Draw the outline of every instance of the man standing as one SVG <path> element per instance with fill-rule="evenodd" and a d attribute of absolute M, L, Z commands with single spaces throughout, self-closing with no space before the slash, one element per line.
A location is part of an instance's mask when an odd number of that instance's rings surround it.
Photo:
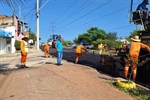
<path fill-rule="evenodd" d="M 50 56 L 50 44 L 42 44 L 42 45 L 44 48 L 44 55 L 46 59 L 48 55 L 49 58 Z"/>
<path fill-rule="evenodd" d="M 99 54 L 100 58 L 100 62 L 101 62 L 103 58 L 102 57 L 102 51 L 104 47 L 104 46 L 101 42 L 98 44 Z"/>
<path fill-rule="evenodd" d="M 59 39 L 56 43 L 55 46 L 57 53 L 57 65 L 62 65 L 61 62 L 63 55 L 63 48 L 62 41 L 63 41 L 62 37 L 59 37 Z"/>
<path fill-rule="evenodd" d="M 146 45 L 142 43 L 140 43 L 141 39 L 140 41 L 139 36 L 135 36 L 135 37 L 130 39 L 133 41 L 130 45 L 129 53 L 129 57 L 124 61 L 126 61 L 125 64 L 126 62 L 125 66 L 124 75 L 126 79 L 128 75 L 128 70 L 130 65 L 131 66 L 133 73 L 133 77 L 132 77 L 134 81 L 136 77 L 137 67 L 136 63 L 138 62 L 139 53 L 141 48 L 148 50 L 150 53 L 150 47 L 149 47 Z"/>
<path fill-rule="evenodd" d="M 28 42 L 29 38 L 26 34 L 22 39 L 20 46 L 21 52 L 21 68 L 28 68 L 26 65 L 27 56 L 28 52 Z"/>
<path fill-rule="evenodd" d="M 82 50 L 86 50 L 84 51 L 88 52 L 88 50 L 84 48 L 83 43 L 81 41 L 79 46 L 77 46 L 76 51 L 76 59 L 75 64 L 79 63 L 78 62 L 79 56 L 83 56 L 81 57 L 85 60 L 83 61 L 86 61 L 84 54 L 83 55 Z"/>

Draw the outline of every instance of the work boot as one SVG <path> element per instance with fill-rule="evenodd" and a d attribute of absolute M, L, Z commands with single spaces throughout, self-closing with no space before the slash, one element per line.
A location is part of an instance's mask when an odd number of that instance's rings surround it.
<path fill-rule="evenodd" d="M 25 65 L 21 65 L 21 68 L 25 68 Z"/>
<path fill-rule="evenodd" d="M 25 64 L 25 68 L 28 68 L 30 67 L 27 67 Z"/>
<path fill-rule="evenodd" d="M 128 77 L 126 76 L 123 77 L 127 80 L 128 80 Z"/>
<path fill-rule="evenodd" d="M 135 82 L 136 78 L 131 79 Z"/>

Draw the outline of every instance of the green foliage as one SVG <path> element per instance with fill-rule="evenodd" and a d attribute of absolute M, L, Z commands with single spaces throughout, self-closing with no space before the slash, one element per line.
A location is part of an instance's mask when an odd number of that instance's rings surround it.
<path fill-rule="evenodd" d="M 15 46 L 16 50 L 20 50 L 20 44 L 21 42 L 16 40 L 15 42 Z"/>
<path fill-rule="evenodd" d="M 115 42 L 117 38 L 117 33 L 115 32 L 110 32 L 107 34 L 104 30 L 100 29 L 99 29 L 96 27 L 92 27 L 88 30 L 86 31 L 88 32 L 79 35 L 77 39 L 76 37 L 74 40 L 75 43 L 83 42 L 85 44 L 93 44 L 95 48 L 96 47 L 97 48 L 98 43 L 101 42 L 104 44 L 108 44 L 106 45 L 110 48 L 116 47 L 117 44 Z"/>
<path fill-rule="evenodd" d="M 64 45 L 71 44 L 69 45 L 73 44 L 72 41 L 62 41 L 63 45 Z"/>
<path fill-rule="evenodd" d="M 29 38 L 33 40 L 33 41 L 37 41 L 35 40 L 37 39 L 35 33 L 32 32 L 30 28 L 29 30 Z"/>
<path fill-rule="evenodd" d="M 130 41 L 131 39 L 132 38 L 136 35 L 140 36 L 140 33 L 135 30 L 132 32 L 131 31 L 129 37 L 125 38 Z"/>
<path fill-rule="evenodd" d="M 93 42 L 93 40 L 102 39 L 106 39 L 107 36 L 105 31 L 101 29 L 99 29 L 96 27 L 92 27 L 88 30 L 87 31 L 88 36 L 89 35 L 92 40 Z"/>
<path fill-rule="evenodd" d="M 82 42 L 87 44 L 91 44 L 92 40 L 89 34 L 88 33 L 84 33 L 78 36 L 78 40 L 79 42 L 82 41 Z"/>
<path fill-rule="evenodd" d="M 72 41 L 74 41 L 74 43 L 79 43 L 78 38 L 76 38 Z"/>
<path fill-rule="evenodd" d="M 117 33 L 115 32 L 110 32 L 108 33 L 107 34 L 107 39 L 110 40 L 115 41 L 119 38 L 117 38 Z"/>

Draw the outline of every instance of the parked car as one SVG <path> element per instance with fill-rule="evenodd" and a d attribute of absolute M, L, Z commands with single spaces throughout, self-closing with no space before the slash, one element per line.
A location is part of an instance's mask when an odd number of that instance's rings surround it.
<path fill-rule="evenodd" d="M 73 44 L 72 47 L 74 50 L 78 45 L 77 44 Z"/>
<path fill-rule="evenodd" d="M 85 45 L 83 46 L 87 49 L 93 49 L 95 47 L 92 45 Z"/>
<path fill-rule="evenodd" d="M 70 44 L 66 44 L 67 47 L 72 47 L 72 45 Z"/>

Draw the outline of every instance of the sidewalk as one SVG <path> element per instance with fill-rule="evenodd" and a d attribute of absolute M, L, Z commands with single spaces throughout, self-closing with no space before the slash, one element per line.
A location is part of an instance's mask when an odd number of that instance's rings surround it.
<path fill-rule="evenodd" d="M 82 65 L 74 64 L 63 60 L 62 64 L 64 65 L 60 66 L 55 65 L 56 59 L 57 58 L 43 58 L 43 52 L 39 51 L 35 51 L 28 55 L 28 59 L 27 65 L 32 68 L 15 70 L 7 74 L 0 74 L 0 100 L 133 100 L 133 98 L 126 94 L 118 90 L 106 83 L 106 80 L 112 80 L 113 78 L 109 76 L 102 74 L 98 72 L 94 69 L 90 67 Z M 16 65 L 20 63 L 20 58 L 17 53 L 15 57 L 7 57 L 8 60 L 6 61 L 0 58 L 0 62 L 4 64 L 8 64 L 9 66 L 10 67 L 5 66 L 5 68 L 17 68 Z M 8 61 L 13 61 L 11 62 L 7 63 L 9 62 Z"/>
<path fill-rule="evenodd" d="M 21 56 L 20 52 L 16 52 L 18 53 L 8 54 L 6 54 L 0 55 L 0 69 L 18 69 L 19 66 L 20 68 L 20 62 Z M 43 52 L 40 50 L 30 49 L 27 57 L 27 63 L 26 63 L 28 67 L 32 67 L 38 65 L 38 64 L 46 62 L 50 60 L 51 62 L 51 60 L 55 62 L 57 61 L 53 60 L 57 58 L 49 58 L 45 59 L 43 55 Z"/>

